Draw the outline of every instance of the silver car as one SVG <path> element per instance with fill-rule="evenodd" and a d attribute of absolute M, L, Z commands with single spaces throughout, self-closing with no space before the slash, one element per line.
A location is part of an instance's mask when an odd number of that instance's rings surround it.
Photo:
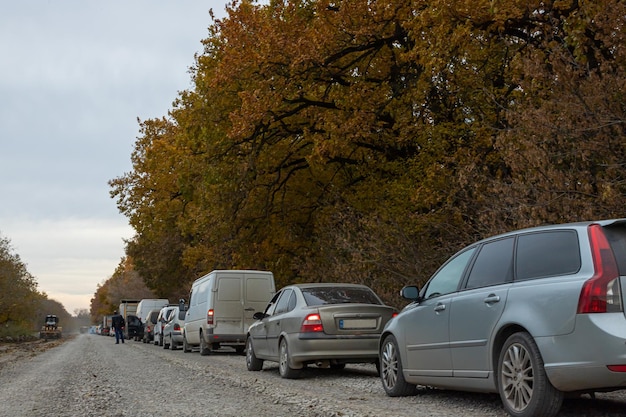
<path fill-rule="evenodd" d="M 257 312 L 254 316 L 258 321 L 251 325 L 248 332 L 246 348 L 246 360 L 248 371 L 258 371 L 262 369 L 263 361 L 267 360 L 279 363 L 279 372 L 282 378 L 297 378 L 302 370 L 307 364 L 342 369 L 346 363 L 378 363 L 378 342 L 380 334 L 385 325 L 397 312 L 393 307 L 385 305 L 367 285 L 347 284 L 316 283 L 291 285 L 283 288 L 272 298 L 264 312 Z"/>
<path fill-rule="evenodd" d="M 186 312 L 184 308 L 181 311 L 180 307 L 174 307 L 163 326 L 163 348 L 166 349 L 175 350 L 183 344 L 183 337 L 184 323 Z"/>
<path fill-rule="evenodd" d="M 416 287 L 404 287 L 401 294 L 412 301 L 398 316 L 389 322 L 380 339 L 381 383 L 389 396 L 414 395 L 417 384 L 451 389 L 499 393 L 505 409 L 512 416 L 553 416 L 558 413 L 565 393 L 575 393 L 626 389 L 626 319 L 623 296 L 626 289 L 626 219 L 566 224 L 527 229 L 493 237 L 473 244 L 457 253 L 436 272 L 421 290 Z"/>

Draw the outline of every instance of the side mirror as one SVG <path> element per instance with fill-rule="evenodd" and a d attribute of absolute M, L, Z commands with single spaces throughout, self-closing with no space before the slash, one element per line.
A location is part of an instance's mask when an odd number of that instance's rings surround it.
<path fill-rule="evenodd" d="M 256 320 L 261 320 L 267 316 L 262 312 L 256 312 L 255 314 L 254 312 L 253 318 Z"/>
<path fill-rule="evenodd" d="M 400 292 L 400 295 L 404 298 L 413 301 L 418 301 L 420 297 L 419 296 L 419 288 L 416 286 L 404 286 Z"/>

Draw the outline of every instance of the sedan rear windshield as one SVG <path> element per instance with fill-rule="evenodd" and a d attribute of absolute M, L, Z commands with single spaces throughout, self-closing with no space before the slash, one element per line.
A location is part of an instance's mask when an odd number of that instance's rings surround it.
<path fill-rule="evenodd" d="M 313 288 L 302 288 L 303 295 L 308 306 L 312 306 L 328 304 L 358 303 L 365 304 L 372 304 L 381 305 L 382 303 L 374 293 L 370 289 L 366 288 L 338 287 L 317 287 Z"/>

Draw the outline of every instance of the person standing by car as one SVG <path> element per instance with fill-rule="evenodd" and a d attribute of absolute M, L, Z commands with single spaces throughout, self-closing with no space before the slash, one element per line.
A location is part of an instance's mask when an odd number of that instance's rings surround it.
<path fill-rule="evenodd" d="M 115 310 L 112 319 L 112 328 L 113 326 L 115 332 L 116 344 L 119 344 L 120 338 L 122 343 L 124 343 L 124 339 L 123 330 L 125 325 L 125 321 L 123 317 L 119 314 L 117 310 Z"/>

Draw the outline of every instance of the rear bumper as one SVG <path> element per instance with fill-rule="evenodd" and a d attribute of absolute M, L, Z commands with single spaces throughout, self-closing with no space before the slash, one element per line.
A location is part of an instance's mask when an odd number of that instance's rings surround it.
<path fill-rule="evenodd" d="M 379 335 L 333 336 L 322 334 L 315 336 L 308 334 L 305 335 L 296 334 L 287 336 L 288 346 L 291 362 L 291 367 L 295 369 L 299 368 L 306 363 L 311 363 L 324 360 L 329 360 L 341 363 L 375 363 L 378 359 L 378 345 Z"/>
<path fill-rule="evenodd" d="M 577 315 L 576 320 L 575 331 L 569 335 L 537 338 L 536 342 L 541 352 L 548 378 L 554 387 L 564 392 L 579 391 L 597 391 L 617 389 L 626 389 L 626 372 L 613 372 L 608 369 L 607 365 L 626 365 L 626 318 L 623 313 L 604 313 L 596 314 Z"/>

